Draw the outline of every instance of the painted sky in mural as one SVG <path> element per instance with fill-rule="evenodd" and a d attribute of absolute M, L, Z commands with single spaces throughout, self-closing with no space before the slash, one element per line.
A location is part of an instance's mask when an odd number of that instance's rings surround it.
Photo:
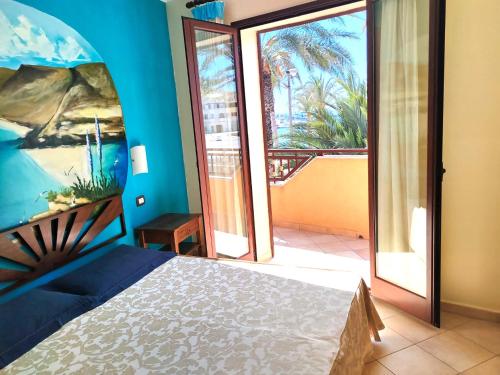
<path fill-rule="evenodd" d="M 22 64 L 66 67 L 91 62 L 102 62 L 101 58 L 91 45 L 75 31 L 56 18 L 45 14 L 41 16 L 38 10 L 10 0 L 0 0 L 0 66 L 16 69 Z"/>
<path fill-rule="evenodd" d="M 0 0 L 0 221 L 0 231 L 9 228 L 112 195 L 121 193 L 126 183 L 128 159 L 122 112 L 118 96 L 108 69 L 97 52 L 81 35 L 58 19 L 32 8 L 10 0 Z"/>

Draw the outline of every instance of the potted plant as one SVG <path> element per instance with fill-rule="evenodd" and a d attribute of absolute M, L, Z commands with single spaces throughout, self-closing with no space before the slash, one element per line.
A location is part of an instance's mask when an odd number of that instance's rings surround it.
<path fill-rule="evenodd" d="M 187 2 L 186 7 L 191 10 L 192 14 L 194 18 L 199 20 L 208 21 L 219 23 L 224 23 L 224 1 L 218 0 L 195 0 Z"/>

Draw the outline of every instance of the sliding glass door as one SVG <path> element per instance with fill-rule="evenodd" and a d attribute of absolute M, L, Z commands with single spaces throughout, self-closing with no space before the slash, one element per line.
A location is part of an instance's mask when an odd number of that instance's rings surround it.
<path fill-rule="evenodd" d="M 372 186 L 372 286 L 374 294 L 429 322 L 439 324 L 439 216 L 441 171 L 441 136 L 442 120 L 438 112 L 440 87 L 439 82 L 438 14 L 440 1 L 428 0 L 379 0 L 370 3 L 372 40 L 371 46 L 372 68 L 371 72 L 373 97 L 371 114 L 372 134 L 372 147 L 370 175 Z"/>
<path fill-rule="evenodd" d="M 238 50 L 238 38 L 236 29 L 223 25 L 184 18 L 184 27 L 197 156 L 208 256 L 246 259 L 255 260 L 251 194 L 246 132 L 243 112 L 241 78 Z"/>

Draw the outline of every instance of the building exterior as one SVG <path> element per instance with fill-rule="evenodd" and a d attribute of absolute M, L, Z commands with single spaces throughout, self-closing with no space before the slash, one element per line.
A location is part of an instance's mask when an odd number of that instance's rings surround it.
<path fill-rule="evenodd" d="M 237 122 L 238 118 L 237 104 L 234 92 L 225 92 L 221 94 L 204 96 L 205 99 L 203 103 L 204 122 L 204 126 L 207 133 L 225 133 L 238 131 L 238 126 Z"/>

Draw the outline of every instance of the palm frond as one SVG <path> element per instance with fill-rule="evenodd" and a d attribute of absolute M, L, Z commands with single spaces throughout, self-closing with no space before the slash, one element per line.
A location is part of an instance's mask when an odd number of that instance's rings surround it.
<path fill-rule="evenodd" d="M 367 111 L 366 84 L 358 79 L 352 71 L 342 78 L 334 79 L 325 79 L 321 77 L 314 77 L 302 87 L 298 97 L 297 103 L 301 110 L 305 112 L 309 120 L 305 123 L 296 124 L 287 137 L 284 146 L 298 148 L 365 148 L 367 144 Z"/>

